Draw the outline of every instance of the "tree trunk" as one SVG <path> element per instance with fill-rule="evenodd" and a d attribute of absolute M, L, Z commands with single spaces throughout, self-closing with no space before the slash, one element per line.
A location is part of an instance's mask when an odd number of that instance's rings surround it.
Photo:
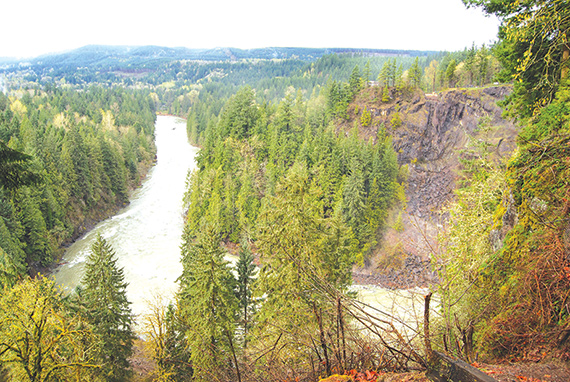
<path fill-rule="evenodd" d="M 570 45 L 568 44 L 564 44 L 563 48 L 562 63 L 561 80 L 563 80 L 567 78 L 570 71 L 570 60 L 569 62 L 570 56 Z"/>
<path fill-rule="evenodd" d="M 315 316 L 316 316 L 319 328 L 320 336 L 321 346 L 325 360 L 325 365 L 327 376 L 331 376 L 331 369 L 329 360 L 327 347 L 326 342 L 326 338 L 322 322 L 322 310 L 320 315 L 318 311 L 317 307 L 315 302 L 313 302 L 313 308 Z"/>
<path fill-rule="evenodd" d="M 434 367 L 436 360 L 432 349 L 430 335 L 430 301 L 433 293 L 429 292 L 425 297 L 424 302 L 424 343 L 427 361 L 428 367 L 430 368 Z"/>

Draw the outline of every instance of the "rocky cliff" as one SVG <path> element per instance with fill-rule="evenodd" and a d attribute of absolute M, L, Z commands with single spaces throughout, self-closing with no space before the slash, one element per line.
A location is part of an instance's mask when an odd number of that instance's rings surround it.
<path fill-rule="evenodd" d="M 502 109 L 497 105 L 511 90 L 509 85 L 475 89 L 456 89 L 429 95 L 418 93 L 398 98 L 394 93 L 389 103 L 378 102 L 382 97 L 378 88 L 368 88 L 359 95 L 351 109 L 353 119 L 359 116 L 354 112 L 366 108 L 374 117 L 371 126 L 360 130 L 361 138 L 375 137 L 379 127 L 383 125 L 393 138 L 393 146 L 397 153 L 400 165 L 408 167 L 409 174 L 406 191 L 407 209 L 402 213 L 403 231 L 387 230 L 384 241 L 367 268 L 356 272 L 357 282 L 359 271 L 369 282 L 371 276 L 378 282 L 390 285 L 405 282 L 417 285 L 429 282 L 431 274 L 418 274 L 417 269 L 407 269 L 406 264 L 416 264 L 429 269 L 429 254 L 436 249 L 434 238 L 445 222 L 445 217 L 442 213 L 443 207 L 452 199 L 461 176 L 462 159 L 468 159 L 473 153 L 475 146 L 484 144 L 491 153 L 493 161 L 508 157 L 514 148 L 517 129 L 513 122 L 502 119 Z M 397 261 L 404 269 L 387 272 L 382 272 L 386 257 L 392 258 L 402 256 L 402 261 Z M 417 259 L 410 262 L 410 257 Z"/>

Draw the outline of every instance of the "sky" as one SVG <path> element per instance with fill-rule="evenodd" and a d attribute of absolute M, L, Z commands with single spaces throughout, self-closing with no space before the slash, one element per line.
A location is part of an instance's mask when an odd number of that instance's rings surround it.
<path fill-rule="evenodd" d="M 467 9 L 461 0 L 352 0 L 348 1 L 314 0 L 164 0 L 154 1 L 136 0 L 20 0 L 4 2 L 0 16 L 0 57 L 15 57 L 24 58 L 70 50 L 91 44 L 110 45 L 152 45 L 195 48 L 233 47 L 242 49 L 272 47 L 354 48 L 453 51 L 476 45 L 489 44 L 496 39 L 499 22 L 495 17 L 486 17 L 480 9 Z"/>

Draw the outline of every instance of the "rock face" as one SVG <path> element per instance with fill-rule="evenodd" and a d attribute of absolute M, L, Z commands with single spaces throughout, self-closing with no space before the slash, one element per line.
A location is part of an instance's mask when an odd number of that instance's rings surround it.
<path fill-rule="evenodd" d="M 454 192 L 461 177 L 462 160 L 473 158 L 476 146 L 485 144 L 491 153 L 490 158 L 497 161 L 509 156 L 514 148 L 518 129 L 513 122 L 502 119 L 502 109 L 496 104 L 512 91 L 509 85 L 475 89 L 455 89 L 432 95 L 416 94 L 410 97 L 383 104 L 374 89 L 368 89 L 356 101 L 359 111 L 365 107 L 371 111 L 379 126 L 382 122 L 393 139 L 393 146 L 398 155 L 399 164 L 408 166 L 409 173 L 406 194 L 408 207 L 402 215 L 404 226 L 403 232 L 387 231 L 384 241 L 389 244 L 397 241 L 401 244 L 402 256 L 411 256 L 427 260 L 436 248 L 435 239 L 446 219 L 442 212 L 444 206 L 454 198 Z M 431 280 L 430 266 L 421 261 L 412 263 L 421 265 L 421 275 L 411 263 L 402 269 L 398 275 L 409 274 L 412 279 L 407 284 L 414 284 L 414 279 Z M 375 268 L 383 262 L 373 261 L 383 256 L 386 245 L 374 256 L 369 267 L 355 271 L 362 277 L 362 273 L 369 273 L 373 276 L 380 270 Z M 376 127 L 360 129 L 361 138 L 374 137 L 377 131 Z M 392 121 L 397 112 L 402 122 L 400 126 L 393 126 Z"/>
<path fill-rule="evenodd" d="M 452 199 L 461 166 L 460 159 L 467 158 L 470 144 L 483 140 L 487 141 L 496 158 L 506 155 L 514 149 L 517 129 L 513 123 L 502 118 L 502 111 L 497 104 L 509 93 L 510 87 L 503 86 L 473 90 L 453 90 L 442 93 L 435 97 L 416 96 L 411 103 L 400 103 L 400 112 L 403 123 L 399 128 L 390 128 L 393 135 L 393 145 L 398 154 L 399 164 L 409 164 L 409 182 L 407 192 L 409 213 L 422 218 L 436 219 L 445 203 Z"/>

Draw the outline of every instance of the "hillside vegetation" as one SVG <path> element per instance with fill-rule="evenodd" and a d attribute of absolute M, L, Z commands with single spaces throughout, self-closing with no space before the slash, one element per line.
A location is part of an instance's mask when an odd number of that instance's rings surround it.
<path fill-rule="evenodd" d="M 182 272 L 175 300 L 149 303 L 149 314 L 139 320 L 147 352 L 155 365 L 151 378 L 162 381 L 315 381 L 338 373 L 337 379 L 376 380 L 385 372 L 436 369 L 432 349 L 472 362 L 557 359 L 567 363 L 570 352 L 570 231 L 569 224 L 570 92 L 568 26 L 570 14 L 565 1 L 464 0 L 502 18 L 501 39 L 495 47 L 475 47 L 452 53 L 430 53 L 395 57 L 360 54 L 328 54 L 314 60 L 240 60 L 209 63 L 177 59 L 144 61 L 162 50 L 143 48 L 131 67 L 103 69 L 33 65 L 3 70 L 8 96 L 0 95 L 0 283 L 0 378 L 27 381 L 94 380 L 123 381 L 134 378 L 129 358 L 133 354 L 135 321 L 126 298 L 123 270 L 116 267 L 116 254 L 101 236 L 92 247 L 82 286 L 66 297 L 50 278 L 25 276 L 55 261 L 60 245 L 128 200 L 128 190 L 139 183 L 154 156 L 152 139 L 155 111 L 187 116 L 188 135 L 201 149 L 197 159 L 198 169 L 189 179 L 186 203 L 188 210 L 181 251 Z M 440 232 L 421 249 L 438 276 L 431 279 L 437 300 L 429 331 L 355 300 L 351 288 L 354 267 L 371 262 L 394 232 L 405 230 L 411 216 L 420 215 Z M 515 124 L 500 120 L 497 100 Z M 239 258 L 234 266 L 223 257 L 230 248 Z M 391 253 L 411 254 L 413 248 L 402 247 Z M 512 83 L 507 86 L 487 86 L 498 80 Z M 108 51 L 98 61 L 108 65 Z M 398 263 L 395 255 L 383 264 Z"/>
<path fill-rule="evenodd" d="M 61 245 L 74 239 L 90 225 L 106 217 L 128 202 L 129 191 L 139 184 L 154 160 L 154 105 L 147 94 L 119 89 L 109 90 L 94 87 L 83 93 L 53 89 L 22 91 L 19 98 L 0 95 L 0 133 L 2 156 L 14 151 L 25 155 L 4 171 L 21 174 L 23 170 L 33 174 L 33 179 L 20 188 L 16 177 L 15 184 L 9 187 L 4 183 L 0 190 L 1 215 L 0 224 L 0 239 L 3 254 L 1 262 L 11 275 L 20 277 L 27 273 L 31 274 L 58 259 Z"/>

